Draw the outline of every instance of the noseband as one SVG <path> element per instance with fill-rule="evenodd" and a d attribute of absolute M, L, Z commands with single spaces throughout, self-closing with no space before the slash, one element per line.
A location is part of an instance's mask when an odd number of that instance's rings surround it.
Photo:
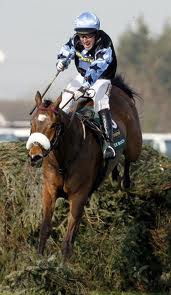
<path fill-rule="evenodd" d="M 53 128 L 55 124 L 55 132 L 53 137 L 50 142 L 50 147 L 49 149 L 44 151 L 43 154 L 43 158 L 49 155 L 49 154 L 53 149 L 55 147 L 59 144 L 59 142 L 58 140 L 61 135 L 65 133 L 63 132 L 67 130 L 71 127 L 72 119 L 71 121 L 72 117 L 70 118 L 70 122 L 64 131 L 64 123 L 54 123 Z M 68 164 L 64 165 L 58 169 L 60 174 L 64 174 L 65 171 L 70 165 L 72 163 L 75 161 L 78 155 L 78 153 L 77 153 L 66 163 Z M 85 133 L 85 128 L 83 123 L 81 119 L 80 121 L 82 125 L 83 131 L 83 139 L 81 143 L 81 147 L 82 146 L 86 136 Z M 58 114 L 58 110 L 53 106 L 51 106 L 50 110 L 56 115 Z M 38 110 L 47 111 L 47 107 L 46 104 L 43 108 L 43 106 L 38 108 Z M 42 148 L 42 145 L 41 144 L 36 142 L 35 144 L 39 144 Z"/>
<path fill-rule="evenodd" d="M 50 141 L 50 147 L 49 149 L 44 151 L 43 154 L 43 158 L 47 156 L 58 143 L 58 139 L 59 137 L 63 132 L 63 124 L 54 123 L 55 132 L 53 137 Z M 51 106 L 50 110 L 56 115 L 58 111 L 52 106 Z M 47 111 L 47 106 L 43 107 L 39 107 L 38 110 L 43 111 Z M 34 145 L 37 145 L 41 147 L 43 146 L 38 142 L 34 142 Z M 33 118 L 37 115 L 35 114 Z"/>

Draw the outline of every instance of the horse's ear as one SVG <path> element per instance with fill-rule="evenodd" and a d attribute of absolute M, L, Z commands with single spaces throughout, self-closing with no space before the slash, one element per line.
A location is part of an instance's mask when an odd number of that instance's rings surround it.
<path fill-rule="evenodd" d="M 37 91 L 35 98 L 36 103 L 37 107 L 41 105 L 40 104 L 42 103 L 42 97 L 39 91 Z"/>
<path fill-rule="evenodd" d="M 58 97 L 54 103 L 54 107 L 57 108 L 59 108 L 59 106 L 62 100 L 62 92 L 59 97 Z"/>

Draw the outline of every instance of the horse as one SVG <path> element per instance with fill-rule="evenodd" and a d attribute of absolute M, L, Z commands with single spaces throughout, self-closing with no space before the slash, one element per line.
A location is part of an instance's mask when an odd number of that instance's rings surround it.
<path fill-rule="evenodd" d="M 140 156 L 142 145 L 142 134 L 138 114 L 135 103 L 135 99 L 136 93 L 123 81 L 122 77 L 116 77 L 112 87 L 110 98 L 110 103 L 111 113 L 121 132 L 125 138 L 125 144 L 121 150 L 119 148 L 114 159 L 108 161 L 104 175 L 102 172 L 104 168 L 104 162 L 102 150 L 96 133 L 88 126 L 84 122 L 80 117 L 75 114 L 74 116 L 64 112 L 59 106 L 61 102 L 62 96 L 60 95 L 54 102 L 43 100 L 39 90 L 35 97 L 36 109 L 31 119 L 31 133 L 26 145 L 31 165 L 37 167 L 42 167 L 43 184 L 42 185 L 42 196 L 43 218 L 41 225 L 39 238 L 38 253 L 43 255 L 46 242 L 51 232 L 51 222 L 54 210 L 56 199 L 59 197 L 67 198 L 69 202 L 69 209 L 67 229 L 65 237 L 62 246 L 62 253 L 65 260 L 69 259 L 73 252 L 74 241 L 79 227 L 85 206 L 92 193 L 98 187 L 105 177 L 112 173 L 113 179 L 117 179 L 119 174 L 117 168 L 118 163 L 123 153 L 125 157 L 123 183 L 125 188 L 129 188 L 131 183 L 129 172 L 130 163 L 136 161 Z M 98 175 L 103 174 L 100 182 Z"/>

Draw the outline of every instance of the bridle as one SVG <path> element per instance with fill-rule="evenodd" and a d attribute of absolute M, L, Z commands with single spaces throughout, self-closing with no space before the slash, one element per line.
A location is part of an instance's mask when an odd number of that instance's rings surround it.
<path fill-rule="evenodd" d="M 54 126 L 55 130 L 53 137 L 50 141 L 50 148 L 48 150 L 44 150 L 43 153 L 43 158 L 44 158 L 49 155 L 49 154 L 53 149 L 54 147 L 58 145 L 59 141 L 58 140 L 60 136 L 64 131 L 63 124 L 54 123 L 55 127 Z M 50 110 L 56 115 L 58 111 L 53 107 L 52 106 Z M 46 107 L 39 107 L 37 111 L 39 110 L 45 111 L 46 109 L 47 111 Z M 41 147 L 42 149 L 42 145 L 38 142 L 34 142 L 33 145 L 37 145 Z M 36 115 L 38 113 L 36 112 L 34 116 L 33 115 L 33 119 Z M 30 133 L 31 135 L 32 133 L 32 129 Z"/>
<path fill-rule="evenodd" d="M 58 124 L 59 123 L 53 123 L 56 125 L 55 128 L 55 132 L 52 139 L 50 141 L 50 147 L 48 150 L 44 150 L 43 153 L 43 158 L 47 157 L 52 150 L 59 144 L 59 139 L 61 135 L 68 131 L 72 124 L 73 116 L 71 116 L 70 121 L 70 123 L 66 126 L 65 130 L 64 127 L 62 123 Z M 76 153 L 73 158 L 69 160 L 66 165 L 63 165 L 63 167 L 59 167 L 58 169 L 60 174 L 64 174 L 65 170 L 69 167 L 71 163 L 73 163 L 76 159 L 78 155 L 78 153 Z M 81 147 L 82 146 L 86 136 L 85 135 L 85 128 L 86 127 L 82 126 L 83 130 L 83 139 L 81 143 Z M 52 106 L 51 106 L 50 110 L 56 115 L 58 114 L 58 110 Z M 46 107 L 39 107 L 37 111 L 40 110 L 44 111 L 47 110 Z M 42 145 L 40 143 L 36 142 L 35 141 L 34 145 L 39 145 L 42 149 Z M 84 125 L 84 124 L 80 119 L 81 124 Z M 35 116 L 37 112 L 36 112 L 34 116 Z"/>
<path fill-rule="evenodd" d="M 59 141 L 58 142 L 59 137 L 62 133 L 63 128 L 62 127 L 60 124 L 60 128 L 55 128 L 55 132 L 53 137 L 50 142 L 50 147 L 49 149 L 44 151 L 43 156 L 43 158 L 49 155 L 49 154 L 53 149 L 54 147 L 58 145 Z M 59 124 L 58 125 L 59 127 Z"/>

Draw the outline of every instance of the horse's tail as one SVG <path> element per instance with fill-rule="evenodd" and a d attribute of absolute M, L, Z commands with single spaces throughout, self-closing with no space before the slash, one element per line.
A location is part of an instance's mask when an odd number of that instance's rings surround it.
<path fill-rule="evenodd" d="M 124 81 L 124 79 L 121 74 L 117 74 L 113 80 L 112 81 L 112 85 L 114 85 L 122 90 L 135 102 L 135 98 L 143 99 L 142 98 L 142 97 L 132 88 Z"/>

